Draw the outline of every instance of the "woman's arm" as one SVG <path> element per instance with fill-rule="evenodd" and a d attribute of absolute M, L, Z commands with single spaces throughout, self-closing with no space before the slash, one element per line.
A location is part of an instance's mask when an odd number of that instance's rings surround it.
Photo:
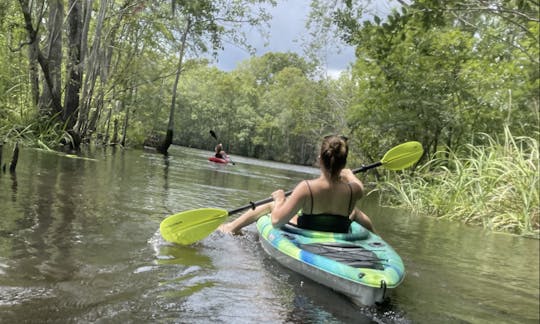
<path fill-rule="evenodd" d="M 274 227 L 279 227 L 289 222 L 290 219 L 296 215 L 299 210 L 303 207 L 305 197 L 307 196 L 307 185 L 304 180 L 303 182 L 299 183 L 288 198 L 286 198 L 283 190 L 278 190 L 271 194 L 274 199 L 274 206 L 271 215 L 271 220 Z"/>
<path fill-rule="evenodd" d="M 367 229 L 375 234 L 375 230 L 370 218 L 367 215 L 357 208 L 355 208 L 349 217 L 349 219 L 356 222 L 360 224 Z"/>

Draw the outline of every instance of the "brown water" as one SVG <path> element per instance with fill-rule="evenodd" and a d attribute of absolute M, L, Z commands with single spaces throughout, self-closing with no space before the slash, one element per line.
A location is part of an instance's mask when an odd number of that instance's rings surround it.
<path fill-rule="evenodd" d="M 401 255 L 406 265 L 407 277 L 384 305 L 367 308 L 357 308 L 342 296 L 282 267 L 267 257 L 260 246 L 254 226 L 247 227 L 245 236 L 233 237 L 214 233 L 199 243 L 185 247 L 166 244 L 158 233 L 159 223 L 169 214 L 200 207 L 215 207 L 231 209 L 268 196 L 276 188 L 290 189 L 301 179 L 315 177 L 318 171 L 314 169 L 235 157 L 236 166 L 215 165 L 205 160 L 211 153 L 173 146 L 168 157 L 135 150 L 95 150 L 87 156 L 96 160 L 75 159 L 37 150 L 22 149 L 16 174 L 0 173 L 0 323 L 122 323 L 489 323 L 539 323 L 539 241 L 488 232 L 484 230 L 407 214 L 403 211 L 380 208 L 376 199 L 366 199 L 361 207 L 370 214 L 378 231 Z M 4 163 L 11 153 L 4 147 Z"/>

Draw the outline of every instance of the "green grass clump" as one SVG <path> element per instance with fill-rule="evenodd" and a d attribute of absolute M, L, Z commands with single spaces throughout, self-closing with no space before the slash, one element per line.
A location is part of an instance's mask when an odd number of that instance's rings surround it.
<path fill-rule="evenodd" d="M 486 140 L 484 145 L 466 145 L 456 152 L 450 151 L 439 152 L 436 157 L 420 167 L 413 175 L 407 174 L 398 175 L 384 184 L 383 192 L 392 192 L 392 200 L 419 213 L 430 215 L 443 219 L 458 220 L 468 224 L 481 225 L 492 230 L 507 232 L 520 235 L 538 237 L 540 232 L 539 217 L 539 151 L 537 137 L 514 137 L 506 127 L 503 140 L 494 139 L 486 134 L 479 134 Z"/>
<path fill-rule="evenodd" d="M 39 116 L 35 115 L 34 117 L 19 120 L 15 120 L 8 126 L 6 125 L 0 126 L 0 140 L 4 142 L 11 143 L 17 142 L 29 147 L 36 147 L 48 150 L 53 150 L 59 147 L 62 139 L 71 139 L 66 130 L 66 125 L 59 122 L 57 116 Z"/>

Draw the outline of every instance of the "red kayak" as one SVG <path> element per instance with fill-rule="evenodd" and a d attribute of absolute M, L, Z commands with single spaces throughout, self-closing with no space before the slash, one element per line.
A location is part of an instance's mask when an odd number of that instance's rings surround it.
<path fill-rule="evenodd" d="M 208 160 L 212 162 L 217 163 L 226 164 L 230 162 L 230 159 L 226 158 L 228 159 L 219 158 L 215 157 L 211 156 L 213 157 L 209 157 Z"/>

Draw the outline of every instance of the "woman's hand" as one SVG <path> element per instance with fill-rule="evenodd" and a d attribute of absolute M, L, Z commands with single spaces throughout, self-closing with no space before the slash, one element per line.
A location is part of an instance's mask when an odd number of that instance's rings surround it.
<path fill-rule="evenodd" d="M 275 205 L 280 205 L 284 203 L 285 201 L 285 194 L 283 190 L 279 189 L 279 190 L 274 191 L 271 195 L 274 201 Z"/>
<path fill-rule="evenodd" d="M 351 179 L 351 177 L 357 178 L 356 177 L 350 168 L 345 168 L 341 170 L 340 175 L 342 178 L 347 179 Z"/>

